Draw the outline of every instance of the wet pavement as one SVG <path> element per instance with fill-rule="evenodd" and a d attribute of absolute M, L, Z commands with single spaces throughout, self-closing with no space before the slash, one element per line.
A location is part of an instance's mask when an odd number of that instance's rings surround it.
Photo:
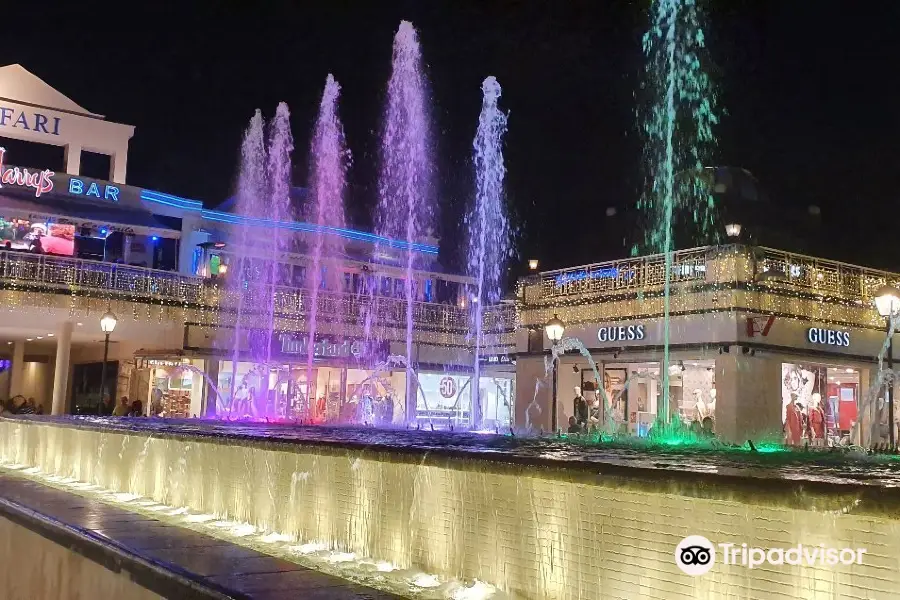
<path fill-rule="evenodd" d="M 328 599 L 389 600 L 395 596 L 378 591 L 216 538 L 168 524 L 152 518 L 78 495 L 62 491 L 21 478 L 0 475 L 0 497 L 58 521 L 86 535 L 94 545 L 117 547 L 127 550 L 119 558 L 127 563 L 131 554 L 199 584 L 195 592 L 180 597 L 227 597 L 263 600 L 310 599 Z M 90 557 L 90 548 L 84 554 Z"/>
<path fill-rule="evenodd" d="M 639 439 L 606 441 L 539 436 L 526 437 L 507 434 L 368 428 L 364 427 L 280 424 L 187 419 L 88 417 L 30 417 L 19 418 L 62 425 L 132 432 L 157 436 L 194 437 L 225 441 L 321 445 L 351 449 L 384 450 L 403 453 L 445 455 L 457 458 L 474 458 L 502 462 L 530 463 L 563 468 L 631 467 L 637 469 L 652 469 L 678 473 L 689 473 L 884 487 L 900 487 L 900 458 L 886 455 L 870 455 L 842 450 L 786 450 L 759 445 L 761 452 L 751 452 L 746 445 L 740 448 L 709 442 L 698 444 L 654 443 Z"/>

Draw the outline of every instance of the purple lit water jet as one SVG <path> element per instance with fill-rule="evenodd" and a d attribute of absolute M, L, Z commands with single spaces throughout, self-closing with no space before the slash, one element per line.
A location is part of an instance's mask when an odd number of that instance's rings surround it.
<path fill-rule="evenodd" d="M 311 182 L 312 202 L 309 208 L 308 220 L 321 227 L 345 227 L 343 199 L 349 156 L 345 143 L 343 128 L 338 115 L 338 101 L 341 87 L 330 73 L 326 79 L 317 122 L 311 146 Z M 312 372 L 317 324 L 318 293 L 322 285 L 322 256 L 337 260 L 345 254 L 343 237 L 323 234 L 320 229 L 315 235 L 312 251 L 312 275 L 308 278 L 310 286 L 310 311 L 308 319 L 307 389 L 312 390 Z M 311 416 L 315 417 L 315 402 L 309 401 Z M 335 268 L 325 268 L 330 272 L 336 272 Z"/>
<path fill-rule="evenodd" d="M 467 218 L 469 235 L 468 273 L 475 278 L 476 293 L 470 308 L 471 332 L 474 337 L 474 374 L 471 388 L 472 408 L 472 429 L 479 429 L 482 423 L 482 411 L 480 395 L 480 356 L 484 343 L 484 306 L 498 303 L 501 297 L 503 272 L 510 249 L 509 224 L 504 204 L 503 182 L 506 170 L 503 159 L 502 146 L 503 137 L 507 129 L 507 116 L 497 106 L 502 89 L 494 76 L 488 76 L 482 84 L 483 102 L 476 135 L 473 145 L 476 176 L 476 190 L 474 206 Z"/>
<path fill-rule="evenodd" d="M 416 31 L 410 22 L 402 21 L 394 38 L 391 76 L 389 83 L 381 150 L 381 169 L 379 181 L 379 202 L 376 220 L 378 234 L 390 238 L 417 241 L 430 234 L 434 217 L 431 194 L 432 161 L 430 139 L 430 129 L 427 112 L 427 85 L 423 72 L 420 45 Z M 404 284 L 406 307 L 406 420 L 413 421 L 416 410 L 416 395 L 413 390 L 414 368 L 413 343 L 413 310 L 417 292 L 413 279 L 416 255 L 412 248 L 406 247 L 404 260 L 406 272 Z"/>

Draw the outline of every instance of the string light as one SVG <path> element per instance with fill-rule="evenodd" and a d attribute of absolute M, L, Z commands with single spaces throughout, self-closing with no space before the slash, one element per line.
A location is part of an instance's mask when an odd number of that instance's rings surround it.
<path fill-rule="evenodd" d="M 675 252 L 670 298 L 671 314 L 707 314 L 713 312 L 749 312 L 792 317 L 837 325 L 882 330 L 883 323 L 872 303 L 872 294 L 879 286 L 900 281 L 900 275 L 768 249 L 751 249 L 740 245 Z M 568 324 L 593 323 L 630 319 L 660 317 L 663 313 L 663 288 L 665 272 L 661 255 L 600 264 L 559 273 L 549 273 L 540 279 L 521 282 L 518 293 L 520 300 L 518 322 L 525 327 L 541 327 L 555 313 Z M 605 277 L 593 277 L 592 273 L 607 273 Z"/>

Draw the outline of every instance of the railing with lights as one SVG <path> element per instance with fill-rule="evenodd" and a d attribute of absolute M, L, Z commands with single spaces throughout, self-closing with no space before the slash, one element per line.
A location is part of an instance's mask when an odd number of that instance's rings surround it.
<path fill-rule="evenodd" d="M 576 295 L 608 294 L 631 291 L 641 291 L 663 286 L 665 282 L 666 255 L 660 254 L 593 264 L 542 273 L 524 282 L 526 302 L 552 301 Z M 703 281 L 706 275 L 708 247 L 674 252 L 671 264 L 672 281 Z"/>
<path fill-rule="evenodd" d="M 230 310 L 238 305 L 237 292 L 231 291 L 207 279 L 140 267 L 80 259 L 6 251 L 0 253 L 0 284 L 3 288 L 77 294 L 149 302 Z M 469 328 L 469 313 L 463 308 L 451 305 L 415 301 L 413 308 L 414 323 L 419 327 L 464 332 Z M 370 309 L 368 298 L 350 294 L 319 292 L 317 314 L 326 318 L 360 322 Z M 304 315 L 308 310 L 309 296 L 304 290 L 280 286 L 275 289 L 275 310 L 277 314 L 291 317 Z M 373 309 L 374 323 L 394 324 L 405 321 L 406 303 L 404 299 L 378 296 Z M 485 316 L 485 330 L 491 332 L 510 333 L 515 329 L 515 306 L 501 305 L 487 310 Z M 243 306 L 264 306 L 263 298 L 254 298 L 252 292 L 245 292 Z"/>
<path fill-rule="evenodd" d="M 671 256 L 672 314 L 717 311 L 725 309 L 783 315 L 853 326 L 880 327 L 881 322 L 873 304 L 875 292 L 885 284 L 898 287 L 900 274 L 768 248 L 737 245 L 726 245 L 677 251 Z M 567 323 L 582 323 L 661 315 L 664 309 L 662 299 L 666 262 L 664 254 L 607 262 L 543 273 L 520 280 L 519 298 L 520 324 L 531 327 L 541 326 L 557 312 Z"/>

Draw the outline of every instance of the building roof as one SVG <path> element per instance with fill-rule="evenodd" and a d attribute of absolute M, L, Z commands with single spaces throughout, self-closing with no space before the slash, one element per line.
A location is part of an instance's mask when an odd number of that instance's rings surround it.
<path fill-rule="evenodd" d="M 19 64 L 12 64 L 0 67 L 0 100 L 9 100 L 37 107 L 52 109 L 95 118 L 103 119 L 104 115 L 93 113 L 82 107 L 35 75 L 27 70 Z"/>

